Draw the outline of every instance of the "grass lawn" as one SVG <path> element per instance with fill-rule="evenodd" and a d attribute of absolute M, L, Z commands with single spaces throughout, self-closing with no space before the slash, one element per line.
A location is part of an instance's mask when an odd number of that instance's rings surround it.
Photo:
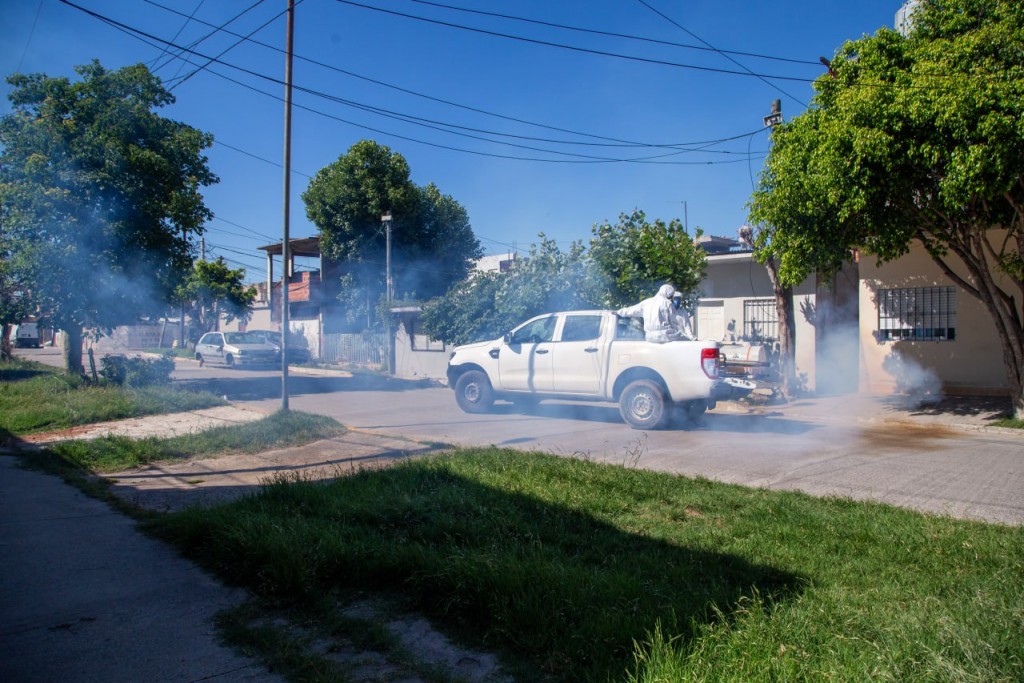
<path fill-rule="evenodd" d="M 245 499 L 213 509 L 191 510 L 160 517 L 154 529 L 223 577 L 314 620 L 330 621 L 325 607 L 369 594 L 389 594 L 468 642 L 502 654 L 519 680 L 638 681 L 722 680 L 745 681 L 891 680 L 908 681 L 1024 681 L 1024 529 L 927 516 L 876 504 L 746 488 L 571 459 L 499 449 L 471 449 L 359 473 L 327 483 L 280 480 Z"/>
<path fill-rule="evenodd" d="M 59 369 L 32 362 L 16 360 L 11 362 L 0 363 L 0 433 L 23 434 L 54 430 L 73 426 L 153 414 L 192 410 L 227 404 L 224 400 L 210 393 L 184 391 L 170 387 L 155 386 L 130 389 L 109 385 L 88 385 L 79 377 L 66 375 Z"/>

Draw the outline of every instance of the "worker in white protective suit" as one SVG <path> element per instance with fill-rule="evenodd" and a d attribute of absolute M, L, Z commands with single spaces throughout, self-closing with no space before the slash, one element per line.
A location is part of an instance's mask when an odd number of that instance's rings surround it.
<path fill-rule="evenodd" d="M 681 292 L 675 291 L 672 296 L 672 301 L 671 324 L 673 331 L 678 339 L 691 340 L 695 339 L 692 327 L 690 314 L 683 305 Z"/>
<path fill-rule="evenodd" d="M 618 310 L 617 314 L 622 317 L 641 318 L 643 321 L 646 341 L 661 343 L 668 342 L 674 337 L 672 323 L 673 312 L 672 305 L 672 297 L 674 293 L 674 287 L 670 284 L 663 284 L 655 296 L 646 299 L 632 306 L 624 307 Z"/>

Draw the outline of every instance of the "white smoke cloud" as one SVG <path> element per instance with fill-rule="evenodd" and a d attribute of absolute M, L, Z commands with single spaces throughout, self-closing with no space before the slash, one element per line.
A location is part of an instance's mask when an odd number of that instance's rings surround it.
<path fill-rule="evenodd" d="M 942 384 L 937 374 L 931 369 L 925 367 L 916 361 L 905 357 L 895 350 L 883 360 L 882 368 L 895 379 L 897 392 L 905 396 L 909 401 L 919 404 L 938 403 L 942 398 Z"/>

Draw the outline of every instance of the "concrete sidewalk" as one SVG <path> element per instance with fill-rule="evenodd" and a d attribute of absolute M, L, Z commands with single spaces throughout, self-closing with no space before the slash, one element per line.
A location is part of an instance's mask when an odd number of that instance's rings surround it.
<path fill-rule="evenodd" d="M 21 468 L 16 457 L 0 455 L 0 619 L 0 680 L 10 683 L 62 681 L 89 682 L 240 681 L 280 681 L 259 664 L 217 643 L 212 618 L 220 610 L 242 601 L 245 593 L 225 587 L 181 557 L 172 548 L 141 533 L 133 521 L 51 475 Z"/>

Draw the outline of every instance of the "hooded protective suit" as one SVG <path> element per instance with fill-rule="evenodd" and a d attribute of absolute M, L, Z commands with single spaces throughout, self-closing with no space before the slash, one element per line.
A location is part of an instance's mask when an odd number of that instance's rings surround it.
<path fill-rule="evenodd" d="M 676 292 L 672 298 L 671 322 L 673 330 L 679 339 L 692 340 L 695 338 L 693 333 L 690 315 L 688 311 L 682 306 L 682 293 Z"/>
<path fill-rule="evenodd" d="M 634 306 L 624 307 L 618 310 L 617 314 L 624 317 L 642 318 L 644 326 L 646 340 L 657 343 L 664 343 L 672 339 L 674 311 L 672 305 L 672 297 L 674 293 L 674 287 L 668 283 L 661 287 L 656 295 L 642 301 Z"/>

